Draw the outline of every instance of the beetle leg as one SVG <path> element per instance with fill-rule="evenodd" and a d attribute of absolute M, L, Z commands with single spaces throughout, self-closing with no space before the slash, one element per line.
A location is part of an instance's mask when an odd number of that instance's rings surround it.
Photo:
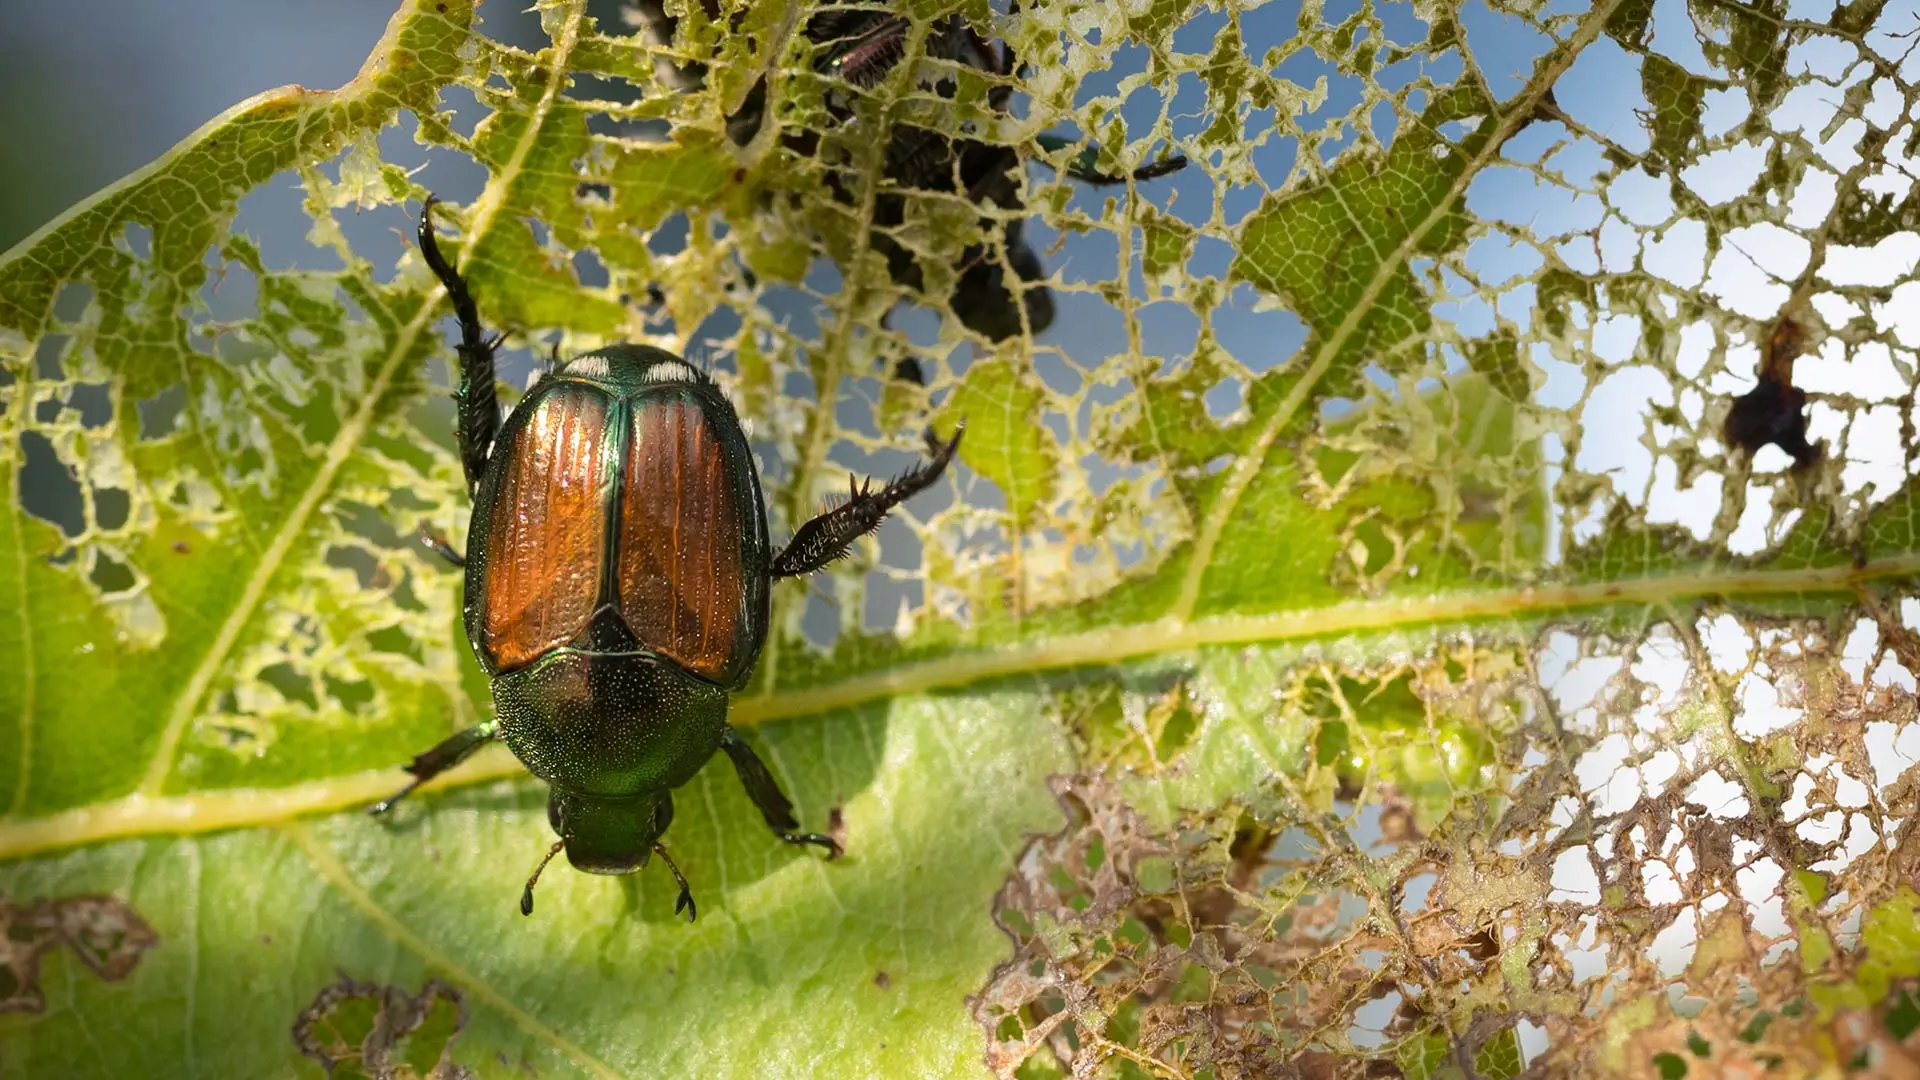
<path fill-rule="evenodd" d="M 456 350 L 460 361 L 459 384 L 455 394 L 457 413 L 457 431 L 462 462 L 470 493 L 477 491 L 499 423 L 494 355 L 502 340 L 502 335 L 485 336 L 474 302 L 465 282 L 440 251 L 432 224 L 432 209 L 437 200 L 430 195 L 424 203 L 417 235 L 423 258 L 442 284 L 454 309 L 461 334 Z"/>
<path fill-rule="evenodd" d="M 442 534 L 432 528 L 428 522 L 422 521 L 418 527 L 417 538 L 425 548 L 457 568 L 463 568 L 467 565 L 465 556 L 456 551 Z"/>
<path fill-rule="evenodd" d="M 890 509 L 931 485 L 941 475 L 956 451 L 965 428 L 962 422 L 950 440 L 942 444 L 930 429 L 926 435 L 929 460 L 878 489 L 854 482 L 849 499 L 802 524 L 786 547 L 772 559 L 768 572 L 775 577 L 797 576 L 813 572 L 846 554 L 852 542 L 877 530 Z M 741 765 L 743 781 L 746 777 L 745 767 Z M 740 766 L 740 758 L 735 755 L 736 766 Z M 764 814 L 768 804 L 761 803 Z"/>
<path fill-rule="evenodd" d="M 661 843 L 655 842 L 652 847 L 653 852 L 661 858 L 673 876 L 680 889 L 674 910 L 676 915 L 685 910 L 689 922 L 693 922 L 696 917 L 695 903 L 688 883 Z"/>
<path fill-rule="evenodd" d="M 397 803 L 427 781 L 456 765 L 497 735 L 497 724 L 492 720 L 463 730 L 415 757 L 405 768 L 415 778 L 393 795 L 369 808 L 369 813 L 377 816 L 385 814 Z"/>
<path fill-rule="evenodd" d="M 1146 164 L 1125 175 L 1119 175 L 1102 172 L 1097 167 L 1098 147 L 1090 145 L 1068 163 L 1065 173 L 1073 179 L 1096 186 L 1108 186 L 1126 183 L 1130 179 L 1137 182 L 1150 180 L 1182 170 L 1189 164 L 1185 155 L 1175 155 L 1163 160 Z M 1035 145 L 1044 153 L 1055 153 L 1073 144 L 1067 139 L 1059 135 L 1043 134 L 1035 137 Z"/>
<path fill-rule="evenodd" d="M 781 839 L 790 844 L 811 844 L 825 848 L 830 859 L 840 856 L 842 850 L 836 841 L 824 834 L 798 833 L 799 823 L 793 812 L 792 804 L 780 789 L 777 782 L 749 745 L 734 729 L 728 728 L 721 741 L 721 747 L 728 753 L 747 792 L 769 826 Z"/>

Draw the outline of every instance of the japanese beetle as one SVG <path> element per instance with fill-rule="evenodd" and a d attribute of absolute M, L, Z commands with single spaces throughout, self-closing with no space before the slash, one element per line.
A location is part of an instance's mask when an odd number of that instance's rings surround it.
<path fill-rule="evenodd" d="M 498 737 L 550 788 L 548 820 L 559 837 L 527 882 L 520 909 L 531 915 L 533 886 L 549 860 L 562 849 L 576 869 L 605 875 L 636 872 L 658 853 L 681 886 L 675 909 L 695 916 L 691 890 L 659 840 L 673 819 L 672 790 L 690 779 L 718 751 L 725 751 L 768 826 L 785 842 L 839 850 L 824 834 L 801 833 L 790 802 L 750 746 L 727 724 L 728 692 L 746 684 L 767 635 L 771 580 L 811 573 L 846 554 L 853 541 L 877 529 L 890 509 L 934 482 L 953 459 L 962 431 L 943 443 L 927 433 L 929 460 L 882 487 L 855 484 L 847 500 L 804 523 L 780 552 L 770 548 L 763 495 L 745 434 L 730 402 L 708 376 L 667 351 L 640 345 L 618 344 L 561 363 L 500 423 L 493 359 L 501 338 L 484 336 L 472 295 L 436 243 L 430 197 L 421 213 L 417 234 L 423 258 L 445 288 L 460 325 L 456 434 L 473 508 L 466 555 L 425 534 L 427 545 L 465 570 L 464 623 L 470 646 L 490 679 L 497 715 L 426 750 L 405 767 L 414 780 L 370 811 L 382 815 L 414 789 Z"/>
<path fill-rule="evenodd" d="M 894 124 L 884 153 L 883 184 L 875 199 L 870 243 L 886 257 L 891 280 L 904 287 L 924 292 L 923 271 L 914 254 L 893 237 L 906 218 L 907 201 L 900 189 L 961 196 L 973 205 L 1017 212 L 998 225 L 999 244 L 978 243 L 962 252 L 949 306 L 965 327 L 997 343 L 1024 331 L 1036 336 L 1050 326 L 1056 314 L 1040 260 L 1022 237 L 1020 170 L 1028 152 L 1055 153 L 1069 145 L 1065 138 L 1043 134 L 1028 149 L 977 141 L 966 128 L 957 136 L 906 124 Z M 815 71 L 846 86 L 829 90 L 826 107 L 838 126 L 853 122 L 855 96 L 879 84 L 905 58 L 911 24 L 907 17 L 847 0 L 832 0 L 812 15 L 803 31 L 815 47 Z M 1017 69 L 1012 48 L 983 39 L 957 14 L 936 19 L 925 35 L 924 55 L 1005 78 Z M 766 115 L 767 84 L 762 78 L 728 122 L 729 137 L 743 146 L 759 132 Z M 642 38 L 655 47 L 670 47 L 677 25 L 659 0 L 637 0 Z M 697 89 L 704 80 L 704 65 L 679 66 L 656 54 L 655 75 L 666 85 L 682 92 Z M 1068 176 L 1092 185 L 1124 184 L 1130 177 L 1103 173 L 1096 168 L 1097 148 L 1088 147 L 1067 166 Z M 1186 158 L 1176 155 L 1132 171 L 1132 180 L 1151 180 L 1185 168 Z M 796 153 L 812 156 L 820 152 L 821 131 L 789 133 L 784 143 Z M 1012 85 L 1000 80 L 988 93 L 988 106 L 999 115 L 1011 115 Z M 922 88 L 950 100 L 958 90 L 951 75 L 935 74 L 922 79 Z M 855 202 L 849 179 L 838 168 L 828 171 L 829 185 L 841 202 Z M 718 0 L 701 0 L 708 19 L 720 19 Z M 995 224 L 983 220 L 990 237 Z"/>

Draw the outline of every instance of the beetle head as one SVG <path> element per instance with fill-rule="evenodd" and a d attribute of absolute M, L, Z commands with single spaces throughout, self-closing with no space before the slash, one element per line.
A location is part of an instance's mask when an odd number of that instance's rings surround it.
<path fill-rule="evenodd" d="M 665 791 L 651 792 L 632 797 L 606 797 L 553 790 L 549 801 L 549 820 L 561 838 L 569 861 L 577 870 L 599 874 L 627 874 L 647 866 L 654 845 L 673 819 L 671 794 Z"/>

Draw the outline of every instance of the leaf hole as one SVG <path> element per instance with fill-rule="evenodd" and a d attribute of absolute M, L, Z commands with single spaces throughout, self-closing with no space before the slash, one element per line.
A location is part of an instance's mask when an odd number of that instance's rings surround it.
<path fill-rule="evenodd" d="M 402 533 L 389 518 L 390 507 L 378 508 L 362 502 L 344 500 L 338 503 L 334 515 L 340 526 L 352 536 L 363 539 L 375 546 L 391 549 L 403 547 L 411 542 L 411 536 Z"/>
<path fill-rule="evenodd" d="M 365 547 L 341 544 L 328 548 L 326 559 L 327 565 L 352 571 L 360 588 L 372 590 L 382 590 L 391 584 L 391 577 L 381 558 Z"/>
<path fill-rule="evenodd" d="M 925 606 L 925 583 L 918 575 L 894 574 L 877 570 L 866 577 L 863 629 L 870 633 L 889 634 L 904 638 L 910 634 Z"/>
<path fill-rule="evenodd" d="M 175 383 L 149 398 L 139 399 L 134 403 L 139 429 L 138 438 L 142 441 L 158 440 L 172 434 L 177 428 L 186 406 L 187 394 L 184 384 Z"/>
<path fill-rule="evenodd" d="M 92 554 L 92 567 L 87 577 L 103 594 L 110 595 L 127 592 L 133 589 L 138 583 L 137 577 L 130 567 L 102 550 L 96 548 Z"/>
<path fill-rule="evenodd" d="M 1348 1029 L 1348 1035 L 1355 1045 L 1370 1048 L 1376 1048 L 1385 1044 L 1385 1030 L 1403 1001 L 1403 995 L 1397 991 L 1389 991 L 1354 1010 L 1352 1015 L 1353 1023 Z"/>
<path fill-rule="evenodd" d="M 318 698 L 314 691 L 312 680 L 293 666 L 291 662 L 280 662 L 262 668 L 256 676 L 260 681 L 272 687 L 287 701 L 300 703 L 310 710 L 317 710 L 319 706 Z"/>
<path fill-rule="evenodd" d="M 20 507 L 29 514 L 56 526 L 69 538 L 80 536 L 86 528 L 83 490 L 75 470 L 61 459 L 50 440 L 35 430 L 21 433 L 23 460 L 18 474 Z"/>
<path fill-rule="evenodd" d="M 35 362 L 34 367 L 36 378 L 44 380 L 57 380 L 65 377 L 63 359 L 71 342 L 70 335 L 62 333 L 50 333 L 41 338 L 34 351 Z M 41 422 L 51 422 L 49 417 Z M 62 299 L 67 294 L 63 290 Z"/>
<path fill-rule="evenodd" d="M 611 283 L 611 274 L 597 252 L 584 248 L 573 253 L 569 262 L 581 287 L 591 289 L 603 289 Z"/>
<path fill-rule="evenodd" d="M 398 626 L 387 626 L 367 633 L 365 640 L 374 651 L 406 656 L 418 663 L 424 663 L 424 649 L 419 643 Z"/>
<path fill-rule="evenodd" d="M 322 681 L 328 697 L 347 712 L 357 714 L 366 712 L 376 699 L 376 690 L 372 682 L 365 680 L 348 680 L 329 675 L 322 675 Z"/>
<path fill-rule="evenodd" d="M 128 221 L 124 226 L 118 239 L 117 247 L 142 261 L 150 261 L 152 253 L 152 232 L 150 228 L 137 222 Z"/>
<path fill-rule="evenodd" d="M 1169 713 L 1163 722 L 1155 749 L 1156 759 L 1164 765 L 1177 759 L 1192 741 L 1200 726 L 1200 717 L 1189 707 L 1183 697 Z"/>
<path fill-rule="evenodd" d="M 117 530 L 125 526 L 129 518 L 131 505 L 130 493 L 124 489 L 111 487 L 97 487 L 93 489 L 95 526 L 102 530 Z"/>
<path fill-rule="evenodd" d="M 1209 417 L 1219 423 L 1224 423 L 1237 417 L 1245 405 L 1246 383 L 1237 376 L 1229 376 L 1218 381 L 1205 392 L 1202 400 Z"/>
<path fill-rule="evenodd" d="M 809 589 L 800 625 L 803 638 L 810 644 L 822 652 L 831 650 L 841 633 L 839 606 L 827 597 Z"/>
<path fill-rule="evenodd" d="M 82 426 L 89 429 L 98 429 L 108 424 L 113 416 L 113 404 L 110 385 L 102 383 L 79 383 L 72 387 L 67 402 L 68 406 L 77 412 Z"/>

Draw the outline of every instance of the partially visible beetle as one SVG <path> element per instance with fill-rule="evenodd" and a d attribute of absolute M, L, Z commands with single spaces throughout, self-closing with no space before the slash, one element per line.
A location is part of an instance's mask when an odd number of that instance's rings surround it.
<path fill-rule="evenodd" d="M 902 123 L 892 125 L 884 154 L 883 184 L 874 201 L 871 244 L 886 257 L 891 278 L 903 287 L 924 291 L 923 272 L 915 255 L 892 235 L 906 220 L 906 200 L 898 188 L 962 196 L 970 205 L 1022 211 L 1019 171 L 1026 153 L 1016 147 L 979 141 L 966 129 L 956 135 Z M 1046 331 L 1056 314 L 1040 260 L 1024 240 L 1022 218 L 1014 215 L 999 226 L 1002 256 L 989 244 L 977 244 L 963 251 L 949 305 L 962 324 L 993 341 Z M 837 124 L 847 123 L 854 116 L 853 95 L 879 84 L 904 57 L 912 24 L 906 16 L 847 0 L 830 0 L 809 19 L 804 31 L 815 47 L 815 69 L 848 85 L 828 92 L 827 108 Z M 1017 69 L 1012 48 L 983 39 L 957 14 L 936 19 L 926 32 L 924 55 L 1005 78 Z M 728 122 L 730 138 L 744 146 L 765 122 L 767 85 L 763 78 Z M 659 0 L 637 0 L 641 33 L 649 45 L 670 48 L 677 25 Z M 704 80 L 704 65 L 679 66 L 656 54 L 655 74 L 665 85 L 684 92 L 697 89 Z M 1128 177 L 1101 173 L 1096 167 L 1097 150 L 1089 147 L 1069 163 L 1067 175 L 1092 185 L 1125 183 Z M 1132 171 L 1133 180 L 1153 179 L 1186 167 L 1186 158 L 1176 155 Z M 785 141 L 794 152 L 812 156 L 819 151 L 821 132 L 808 130 L 791 134 Z M 989 89 L 987 106 L 996 114 L 1009 115 L 1013 88 L 1003 80 Z M 922 86 L 943 98 L 952 98 L 957 90 L 951 75 L 937 73 Z M 853 201 L 847 182 L 837 171 L 829 171 L 829 181 L 839 199 Z M 1057 136 L 1040 136 L 1032 149 L 1051 154 L 1068 143 Z M 709 20 L 720 19 L 719 0 L 700 0 Z M 1018 281 L 1007 281 L 1007 268 Z"/>
<path fill-rule="evenodd" d="M 672 790 L 688 781 L 717 751 L 725 750 L 756 807 L 780 839 L 840 853 L 836 841 L 800 831 L 791 804 L 753 750 L 726 722 L 728 692 L 746 683 L 767 635 L 771 579 L 812 573 L 847 553 L 852 542 L 877 529 L 890 509 L 935 481 L 957 451 L 961 430 L 944 443 L 927 433 L 930 460 L 880 488 L 856 484 L 846 501 L 804 523 L 778 554 L 770 549 L 764 502 L 750 449 L 733 406 L 706 375 L 669 352 L 632 344 L 615 345 L 564 362 L 535 386 L 502 427 L 496 400 L 494 355 L 501 338 L 483 336 L 474 299 L 434 238 L 430 196 L 417 229 L 423 258 L 445 287 L 460 324 L 457 441 L 474 506 L 465 557 L 428 536 L 428 545 L 466 570 L 464 629 L 491 683 L 497 716 L 436 744 L 406 766 L 414 781 L 370 810 L 376 815 L 493 739 L 502 738 L 531 772 L 550 784 L 549 821 L 559 837 L 528 880 L 520 908 L 528 915 L 540 870 L 563 848 L 576 869 L 603 874 L 634 873 L 658 853 L 681 888 L 674 911 L 695 915 L 691 890 L 659 840 L 673 818 Z"/>

